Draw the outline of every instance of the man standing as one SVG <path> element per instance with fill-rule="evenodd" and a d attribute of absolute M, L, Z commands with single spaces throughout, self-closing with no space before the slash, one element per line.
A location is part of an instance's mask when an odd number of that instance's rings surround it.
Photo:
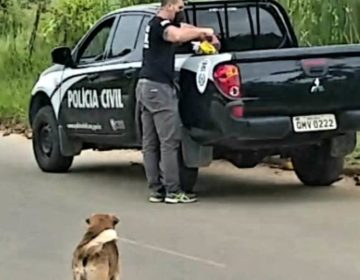
<path fill-rule="evenodd" d="M 199 28 L 191 26 L 181 26 L 175 21 L 184 10 L 184 0 L 161 0 L 161 8 L 157 15 L 151 20 L 146 28 L 143 53 L 143 63 L 136 90 L 138 105 L 141 113 L 142 131 L 142 144 L 146 177 L 149 183 L 150 193 L 149 202 L 184 203 L 195 202 L 197 198 L 193 195 L 189 195 L 181 191 L 179 180 L 178 151 L 181 138 L 181 127 L 176 89 L 174 83 L 175 48 L 177 44 L 208 36 L 213 36 L 214 32 L 211 28 Z"/>

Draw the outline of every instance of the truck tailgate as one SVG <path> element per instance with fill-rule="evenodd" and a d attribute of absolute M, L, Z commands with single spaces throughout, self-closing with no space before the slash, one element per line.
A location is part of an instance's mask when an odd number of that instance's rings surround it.
<path fill-rule="evenodd" d="M 234 53 L 233 58 L 239 67 L 241 74 L 243 101 L 246 116 L 283 115 L 291 116 L 304 114 L 335 113 L 340 110 L 353 109 L 360 109 L 360 45 L 337 45 L 323 47 L 299 48 L 243 52 Z"/>

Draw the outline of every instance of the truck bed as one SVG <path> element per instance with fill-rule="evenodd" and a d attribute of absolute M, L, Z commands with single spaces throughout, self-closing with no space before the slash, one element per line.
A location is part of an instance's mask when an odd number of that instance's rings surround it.
<path fill-rule="evenodd" d="M 360 95 L 358 91 L 358 82 L 360 75 L 360 45 L 337 45 L 335 46 L 281 49 L 275 50 L 240 52 L 233 54 L 233 62 L 237 64 L 240 70 L 245 112 L 245 116 L 279 116 L 283 115 L 292 116 L 299 114 L 324 113 L 335 113 L 340 110 L 360 109 Z"/>

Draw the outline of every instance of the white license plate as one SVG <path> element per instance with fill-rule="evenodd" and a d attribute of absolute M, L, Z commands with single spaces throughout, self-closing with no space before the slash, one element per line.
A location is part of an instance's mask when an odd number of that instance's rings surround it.
<path fill-rule="evenodd" d="M 319 131 L 334 130 L 337 128 L 337 124 L 336 120 L 335 115 L 331 114 L 321 114 L 323 115 L 319 115 L 299 116 L 293 117 L 293 123 L 294 131 L 297 132 L 306 132 Z"/>

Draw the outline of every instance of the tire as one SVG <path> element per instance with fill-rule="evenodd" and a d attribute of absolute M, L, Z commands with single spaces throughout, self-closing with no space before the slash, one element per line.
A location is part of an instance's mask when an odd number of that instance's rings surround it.
<path fill-rule="evenodd" d="M 198 168 L 190 168 L 185 166 L 184 161 L 182 155 L 181 149 L 179 149 L 179 158 L 180 186 L 183 191 L 188 192 L 193 192 L 198 176 Z"/>
<path fill-rule="evenodd" d="M 73 161 L 73 156 L 68 157 L 64 157 L 61 153 L 60 148 L 60 143 L 56 120 L 52 109 L 50 106 L 46 106 L 41 108 L 35 116 L 32 127 L 33 133 L 32 143 L 34 155 L 37 163 L 40 169 L 45 172 L 60 173 L 67 172 L 71 166 Z"/>
<path fill-rule="evenodd" d="M 303 184 L 314 187 L 327 186 L 331 186 L 334 182 L 339 181 L 341 175 L 343 171 L 344 163 L 344 157 L 332 157 L 330 153 L 330 145 L 325 143 L 320 146 L 312 146 L 303 150 L 295 155 L 292 156 L 292 161 L 294 168 L 295 172 L 297 176 Z"/>

